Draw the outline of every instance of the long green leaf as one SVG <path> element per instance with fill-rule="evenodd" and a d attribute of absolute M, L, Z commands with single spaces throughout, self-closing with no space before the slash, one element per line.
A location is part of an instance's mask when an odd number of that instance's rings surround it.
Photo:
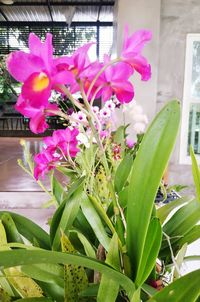
<path fill-rule="evenodd" d="M 189 196 L 185 196 L 170 202 L 157 209 L 157 216 L 160 220 L 160 221 L 162 225 L 168 216 L 172 211 L 173 210 L 179 206 L 185 203 L 191 202 L 190 201 L 194 198 Z"/>
<path fill-rule="evenodd" d="M 21 266 L 21 269 L 23 273 L 32 278 L 36 280 L 37 280 L 49 283 L 55 283 L 62 287 L 64 287 L 64 280 L 63 282 L 64 275 L 64 271 L 63 267 L 60 266 L 55 264 L 43 263 L 45 264 L 38 264 Z"/>
<path fill-rule="evenodd" d="M 174 100 L 167 104 L 156 117 L 144 136 L 133 165 L 129 188 L 127 211 L 127 243 L 128 253 L 132 266 L 133 276 L 134 280 L 141 262 L 149 224 L 157 191 L 162 177 L 168 162 L 171 152 L 173 148 L 178 130 L 180 119 L 180 105 L 178 101 Z"/>
<path fill-rule="evenodd" d="M 200 294 L 200 270 L 196 270 L 196 271 L 190 273 L 182 277 L 160 291 L 156 294 L 150 299 L 149 298 L 148 302 L 195 302 L 199 296 Z"/>
<path fill-rule="evenodd" d="M 59 182 L 54 175 L 52 175 L 51 184 L 52 192 L 59 206 L 61 204 L 63 200 L 67 197 L 67 195 L 63 187 Z"/>
<path fill-rule="evenodd" d="M 97 301 L 102 302 L 102 301 L 107 302 L 115 302 L 118 294 L 119 288 L 119 284 L 114 281 L 108 277 L 109 276 L 103 274 L 101 280 L 98 292 Z M 116 233 L 115 232 L 111 240 L 108 252 L 106 257 L 106 261 L 105 262 L 109 264 L 118 270 L 120 270 L 119 250 L 118 245 L 118 237 Z"/>
<path fill-rule="evenodd" d="M 108 250 L 110 242 L 110 238 L 108 236 L 106 232 L 103 224 L 95 208 L 89 199 L 90 198 L 85 198 L 81 203 L 81 208 L 88 222 L 92 228 L 97 237 L 99 241 L 108 252 Z"/>
<path fill-rule="evenodd" d="M 136 277 L 136 283 L 139 284 L 143 284 L 149 276 L 156 264 L 156 259 L 157 259 L 161 243 L 162 237 L 162 231 L 160 223 L 158 219 L 159 218 L 153 218 L 150 223 L 149 226 L 146 239 L 142 257 L 141 261 L 141 265 L 138 270 L 138 273 Z"/>
<path fill-rule="evenodd" d="M 130 279 L 121 273 L 115 270 L 107 264 L 103 263 L 92 258 L 89 258 L 84 256 L 52 251 L 38 251 L 22 250 L 18 250 L 6 251 L 0 251 L 0 266 L 5 267 L 10 267 L 22 265 L 30 265 L 42 263 L 70 264 L 79 265 L 89 268 L 104 274 L 117 283 L 123 287 L 126 291 L 128 296 L 131 298 L 135 290 L 135 286 L 131 279 Z"/>
<path fill-rule="evenodd" d="M 4 213 L 8 213 L 12 218 L 20 234 L 27 239 L 33 244 L 35 244 L 35 242 L 37 242 L 39 246 L 46 249 L 50 249 L 50 244 L 49 235 L 40 227 L 32 221 L 27 218 L 15 213 L 10 212 L 6 211 L 0 211 L 0 219 Z"/>
<path fill-rule="evenodd" d="M 40 297 L 42 298 L 28 298 L 15 300 L 15 302 L 52 302 L 54 301 L 50 298 Z"/>
<path fill-rule="evenodd" d="M 87 197 L 82 188 L 82 186 L 80 186 L 71 196 L 65 203 L 64 201 L 57 210 L 54 215 L 52 221 L 50 231 L 50 236 L 52 244 L 52 249 L 54 250 L 58 250 L 60 246 L 60 240 L 61 230 L 65 231 L 65 229 L 69 228 L 72 226 L 73 222 L 77 215 L 80 206 L 81 200 L 85 200 Z"/>
<path fill-rule="evenodd" d="M 83 246 L 84 250 L 85 250 L 85 254 L 89 257 L 93 258 L 97 258 L 96 257 L 95 251 L 88 239 L 80 232 L 76 230 L 73 230 L 69 232 L 71 233 L 69 234 L 74 233 L 75 233 Z"/>
<path fill-rule="evenodd" d="M 119 165 L 115 174 L 115 177 L 114 182 L 116 191 L 119 193 L 123 188 L 131 171 L 132 164 L 133 160 L 130 154 L 127 154 L 124 158 Z"/>
<path fill-rule="evenodd" d="M 14 242 L 23 243 L 22 237 L 21 236 L 10 214 L 8 213 L 4 213 L 1 217 L 2 222 L 4 226 L 6 233 L 7 241 L 10 242 Z"/>
<path fill-rule="evenodd" d="M 195 186 L 196 190 L 196 195 L 199 202 L 200 202 L 200 172 L 199 168 L 192 146 L 190 146 L 190 154 L 192 162 L 192 172 Z"/>
<path fill-rule="evenodd" d="M 197 224 L 200 219 L 200 204 L 198 201 L 194 200 L 182 207 L 170 218 L 168 222 L 164 225 L 163 230 L 171 239 L 172 244 L 173 243 L 177 241 L 183 237 L 186 234 Z M 162 245 L 161 250 L 169 245 L 166 240 L 163 237 L 163 241 Z"/>

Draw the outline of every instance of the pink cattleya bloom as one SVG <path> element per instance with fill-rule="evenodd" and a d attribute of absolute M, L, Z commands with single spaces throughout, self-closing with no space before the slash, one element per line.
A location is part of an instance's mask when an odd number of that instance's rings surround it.
<path fill-rule="evenodd" d="M 56 111 L 60 108 L 55 104 L 49 104 L 48 102 L 46 106 L 42 105 L 41 105 L 37 107 L 33 107 L 28 100 L 23 99 L 22 95 L 20 95 L 15 106 L 15 109 L 20 112 L 20 113 L 26 117 L 30 118 L 30 121 L 29 126 L 32 132 L 37 134 L 38 133 L 42 133 L 49 127 L 45 119 L 48 116 L 54 115 L 55 114 L 48 111 Z"/>
<path fill-rule="evenodd" d="M 125 30 L 125 36 L 122 50 L 121 57 L 123 61 L 129 63 L 134 70 L 141 74 L 141 79 L 145 81 L 147 81 L 151 76 L 151 67 L 148 63 L 146 59 L 141 54 L 142 51 L 145 44 L 146 43 L 151 40 L 152 36 L 152 32 L 145 30 L 139 30 L 134 33 L 129 37 L 128 34 L 128 28 L 126 25 Z"/>
<path fill-rule="evenodd" d="M 102 99 L 105 102 L 109 100 L 112 96 L 114 94 L 115 94 L 117 99 L 122 103 L 128 103 L 133 99 L 134 95 L 134 91 L 133 86 L 130 81 L 128 81 L 129 77 L 131 76 L 133 72 L 132 67 L 128 64 L 124 62 L 119 62 L 114 65 L 108 66 L 105 70 L 100 79 L 104 85 L 101 91 Z M 110 60 L 109 56 L 105 56 L 104 59 L 104 64 L 107 64 Z"/>
<path fill-rule="evenodd" d="M 77 148 L 78 141 L 77 136 L 80 132 L 75 128 L 72 130 L 68 128 L 67 128 L 63 130 L 56 130 L 54 131 L 52 136 L 44 138 L 44 142 L 47 150 L 52 153 L 57 152 L 61 152 L 62 156 L 65 155 L 72 157 L 76 157 L 77 152 L 81 151 Z"/>
<path fill-rule="evenodd" d="M 80 86 L 77 82 L 80 78 L 81 77 L 81 73 L 90 65 L 90 61 L 88 56 L 88 52 L 89 48 L 95 43 L 88 43 L 76 50 L 70 57 L 66 56 L 56 60 L 56 68 L 61 71 L 65 70 L 71 73 L 72 77 L 70 84 L 70 89 L 72 93 L 74 93 L 80 90 Z"/>
<path fill-rule="evenodd" d="M 60 159 L 61 159 L 59 154 L 53 154 L 47 150 L 43 149 L 44 150 L 40 153 L 35 155 L 34 158 L 36 165 L 34 169 L 34 176 L 37 181 L 39 178 L 40 177 L 44 178 L 45 174 L 47 174 L 50 170 L 55 169 L 55 168 L 59 163 Z"/>
<path fill-rule="evenodd" d="M 38 37 L 34 33 L 30 33 L 29 38 L 29 48 L 30 52 L 26 53 L 22 51 L 17 51 L 10 54 L 7 60 L 7 66 L 8 70 L 13 77 L 18 81 L 23 82 L 22 90 L 22 94 L 23 98 L 28 99 L 32 106 L 37 103 L 37 105 L 42 103 L 46 105 L 51 94 L 51 90 L 56 88 L 58 84 L 70 84 L 72 81 L 72 73 L 66 70 L 58 70 L 56 63 L 59 64 L 59 60 L 53 58 L 52 35 L 48 33 L 46 36 L 46 40 L 43 44 Z"/>

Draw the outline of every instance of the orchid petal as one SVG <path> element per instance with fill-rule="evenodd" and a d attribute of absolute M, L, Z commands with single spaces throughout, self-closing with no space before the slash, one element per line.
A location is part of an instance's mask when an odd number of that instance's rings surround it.
<path fill-rule="evenodd" d="M 45 117 L 43 113 L 42 112 L 38 112 L 37 114 L 33 116 L 30 120 L 29 126 L 31 131 L 36 134 L 45 132 L 45 130 L 49 127 L 45 120 Z"/>
<path fill-rule="evenodd" d="M 43 69 L 44 69 L 44 64 L 41 58 L 38 57 L 34 55 L 28 54 L 22 51 L 17 51 L 10 54 L 7 59 L 7 67 L 9 72 L 17 81 L 22 82 L 26 81 L 27 79 L 32 73 L 39 72 Z"/>

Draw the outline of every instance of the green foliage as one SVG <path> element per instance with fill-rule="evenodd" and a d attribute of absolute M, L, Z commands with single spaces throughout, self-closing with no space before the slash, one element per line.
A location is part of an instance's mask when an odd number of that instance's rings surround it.
<path fill-rule="evenodd" d="M 199 169 L 197 161 L 192 146 L 190 146 L 190 154 L 192 162 L 192 172 L 195 186 L 196 190 L 196 194 L 197 198 L 199 201 L 200 203 L 200 169 Z"/>
<path fill-rule="evenodd" d="M 128 253 L 132 266 L 132 271 L 133 279 L 137 280 L 141 266 L 142 256 L 143 254 L 149 226 L 154 203 L 155 198 L 161 179 L 169 159 L 170 154 L 173 148 L 179 126 L 180 116 L 180 107 L 179 102 L 175 100 L 166 105 L 156 117 L 144 136 L 133 165 L 129 188 L 127 212 L 127 243 Z"/>
<path fill-rule="evenodd" d="M 69 184 L 65 187 L 52 175 L 51 194 L 52 200 L 56 200 L 57 208 L 50 222 L 50 235 L 30 220 L 20 215 L 4 211 L 0 211 L 0 298 L 8 302 L 14 301 L 75 302 L 82 301 L 115 302 L 161 302 L 196 301 L 200 294 L 199 284 L 200 280 L 200 271 L 193 272 L 183 277 L 180 276 L 180 267 L 183 262 L 190 259 L 185 256 L 187 245 L 200 238 L 200 226 L 196 225 L 200 218 L 200 205 L 197 191 L 197 199 L 182 197 L 158 208 L 153 204 L 164 171 L 174 144 L 178 128 L 180 116 L 180 110 L 178 101 L 172 101 L 157 115 L 145 135 L 139 135 L 135 150 L 127 150 L 124 143 L 126 126 L 121 127 L 112 135 L 113 142 L 121 145 L 121 160 L 114 162 L 111 155 L 112 146 L 105 150 L 108 167 L 101 162 L 101 154 L 93 147 L 85 152 L 83 157 L 77 158 L 75 171 L 61 166 L 58 170 L 70 179 Z M 169 285 L 158 292 L 152 284 L 164 284 L 165 277 L 170 275 Z M 197 185 L 199 169 L 196 164 L 195 171 L 195 180 Z M 158 259 L 162 261 L 162 268 L 158 264 Z M 99 175 L 104 180 L 99 184 Z M 108 176 L 107 169 L 111 172 Z"/>
<path fill-rule="evenodd" d="M 200 286 L 199 288 L 200 280 L 200 270 L 198 270 L 188 274 L 177 280 L 153 296 L 148 302 L 181 302 L 185 301 L 191 302 L 195 302 L 200 295 Z"/>

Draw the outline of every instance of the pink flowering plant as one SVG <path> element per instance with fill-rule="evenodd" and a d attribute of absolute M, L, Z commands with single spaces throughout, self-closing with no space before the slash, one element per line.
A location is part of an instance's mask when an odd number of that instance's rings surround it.
<path fill-rule="evenodd" d="M 28 118 L 31 131 L 37 134 L 45 132 L 48 128 L 48 118 L 52 116 L 59 117 L 67 128 L 55 130 L 52 135 L 44 138 L 42 151 L 32 157 L 24 144 L 28 164 L 28 168 L 19 163 L 50 196 L 49 205 L 55 206 L 55 212 L 49 221 L 49 233 L 27 218 L 17 214 L 4 211 L 0 211 L 0 301 L 97 301 L 101 302 L 128 301 L 134 302 L 147 301 L 196 301 L 200 294 L 200 273 L 199 269 L 183 277 L 180 268 L 180 257 L 184 261 L 186 246 L 200 237 L 199 227 L 195 225 L 200 218 L 200 206 L 198 198 L 179 198 L 161 207 L 155 207 L 155 199 L 175 141 L 180 121 L 180 109 L 179 102 L 175 100 L 167 104 L 156 117 L 144 135 L 148 121 L 141 108 L 134 100 L 134 88 L 130 79 L 135 72 L 140 74 L 142 82 L 151 78 L 151 68 L 146 58 L 141 55 L 145 44 L 151 40 L 151 31 L 141 30 L 129 35 L 127 26 L 121 53 L 115 60 L 105 55 L 102 63 L 98 61 L 90 62 L 88 52 L 93 43 L 89 43 L 77 49 L 71 56 L 53 57 L 52 35 L 48 33 L 43 43 L 33 32 L 29 36 L 29 52 L 17 51 L 10 54 L 7 60 L 7 68 L 11 75 L 23 85 L 15 107 L 21 114 Z M 116 127 L 116 112 L 123 114 L 126 110 L 132 113 L 133 129 L 137 138 L 134 143 L 127 135 L 128 124 Z M 72 109 L 64 111 L 56 96 L 52 102 L 52 93 L 62 98 L 66 98 L 72 103 Z M 49 175 L 51 179 L 51 190 L 45 187 L 44 180 Z M 95 103 L 96 98 L 103 102 L 100 109 Z M 180 210 L 170 213 L 181 205 Z"/>

